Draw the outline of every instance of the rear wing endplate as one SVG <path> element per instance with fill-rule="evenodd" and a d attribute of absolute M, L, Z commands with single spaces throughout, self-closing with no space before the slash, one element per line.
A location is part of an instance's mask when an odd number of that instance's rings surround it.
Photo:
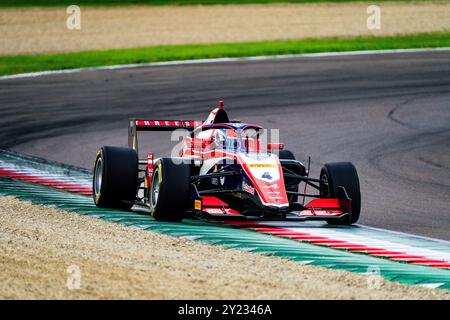
<path fill-rule="evenodd" d="M 138 148 L 137 131 L 174 131 L 178 129 L 182 129 L 192 131 L 197 127 L 202 125 L 204 121 L 178 120 L 149 120 L 129 119 L 128 138 L 128 147 L 134 149 L 138 154 Z"/>

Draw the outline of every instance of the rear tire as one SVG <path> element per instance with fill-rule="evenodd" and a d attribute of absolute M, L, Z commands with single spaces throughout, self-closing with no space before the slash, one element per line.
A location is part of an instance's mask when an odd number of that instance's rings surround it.
<path fill-rule="evenodd" d="M 190 169 L 189 165 L 183 163 L 179 164 L 175 164 L 170 158 L 161 158 L 155 162 L 149 197 L 149 201 L 151 208 L 152 216 L 158 221 L 181 221 L 183 218 L 188 208 L 190 195 Z"/>
<path fill-rule="evenodd" d="M 360 216 L 361 200 L 360 188 L 358 175 L 356 169 L 352 163 L 348 162 L 338 162 L 334 163 L 328 163 L 324 165 L 321 171 L 320 176 L 321 197 L 326 198 L 338 198 L 338 187 L 340 186 L 344 187 L 348 195 L 351 199 L 351 211 L 350 215 L 339 219 L 326 221 L 330 224 L 335 225 L 349 225 L 357 222 Z"/>
<path fill-rule="evenodd" d="M 127 148 L 104 146 L 97 153 L 94 166 L 93 185 L 93 196 L 96 206 L 102 208 L 112 208 L 129 210 L 133 205 L 136 197 L 138 178 L 138 157 L 136 152 L 132 149 Z"/>

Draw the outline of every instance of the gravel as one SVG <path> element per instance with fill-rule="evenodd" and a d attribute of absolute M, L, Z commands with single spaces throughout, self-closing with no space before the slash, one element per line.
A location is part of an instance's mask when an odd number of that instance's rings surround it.
<path fill-rule="evenodd" d="M 445 0 L 438 2 L 414 3 L 385 3 L 379 4 L 381 11 L 381 30 L 371 30 L 367 29 L 368 3 L 308 4 L 236 5 L 161 7 L 119 7 L 107 8 L 81 7 L 81 30 L 69 30 L 66 26 L 68 15 L 65 8 L 36 8 L 0 9 L 0 55 L 64 52 L 101 49 L 138 47 L 169 44 L 210 43 L 294 39 L 324 37 L 338 37 L 364 35 L 389 35 L 450 30 L 450 2 Z"/>
<path fill-rule="evenodd" d="M 381 280 L 381 285 L 378 289 L 369 288 L 367 276 L 300 264 L 289 260 L 207 245 L 187 240 L 158 234 L 30 203 L 11 197 L 0 197 L 0 299 L 7 299 L 450 299 L 448 291 L 409 286 Z M 78 270 L 80 277 L 75 277 Z"/>

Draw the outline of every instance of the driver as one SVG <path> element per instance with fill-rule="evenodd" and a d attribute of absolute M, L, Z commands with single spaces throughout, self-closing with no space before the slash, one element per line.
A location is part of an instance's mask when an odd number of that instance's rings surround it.
<path fill-rule="evenodd" d="M 237 150 L 239 146 L 239 142 L 237 133 L 233 130 L 225 129 L 216 129 L 213 135 L 212 143 L 212 147 L 216 149 L 229 150 L 233 151 Z"/>

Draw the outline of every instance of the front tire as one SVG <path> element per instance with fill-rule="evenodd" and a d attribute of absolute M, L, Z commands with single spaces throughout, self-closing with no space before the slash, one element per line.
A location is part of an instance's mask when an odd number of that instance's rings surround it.
<path fill-rule="evenodd" d="M 102 208 L 111 208 L 129 210 L 133 205 L 136 198 L 138 179 L 138 157 L 136 152 L 132 149 L 127 148 L 104 146 L 97 153 L 95 160 L 93 180 L 93 198 L 97 207 Z"/>
<path fill-rule="evenodd" d="M 285 159 L 292 160 L 296 160 L 295 155 L 291 152 L 293 151 L 287 150 L 280 150 L 279 153 L 279 159 Z"/>
<path fill-rule="evenodd" d="M 152 216 L 158 221 L 181 221 L 183 218 L 188 208 L 190 195 L 190 169 L 189 165 L 183 163 L 179 164 L 175 164 L 170 158 L 162 158 L 155 161 L 150 193 L 149 191 L 149 201 L 151 208 Z"/>
<path fill-rule="evenodd" d="M 320 193 L 322 198 L 337 198 L 338 194 L 339 186 L 344 187 L 348 195 L 351 199 L 351 211 L 349 215 L 340 219 L 326 221 L 330 224 L 335 225 L 349 225 L 357 222 L 360 216 L 361 202 L 360 186 L 357 171 L 353 164 L 349 162 L 337 162 L 335 163 L 328 163 L 323 166 L 320 175 Z"/>

